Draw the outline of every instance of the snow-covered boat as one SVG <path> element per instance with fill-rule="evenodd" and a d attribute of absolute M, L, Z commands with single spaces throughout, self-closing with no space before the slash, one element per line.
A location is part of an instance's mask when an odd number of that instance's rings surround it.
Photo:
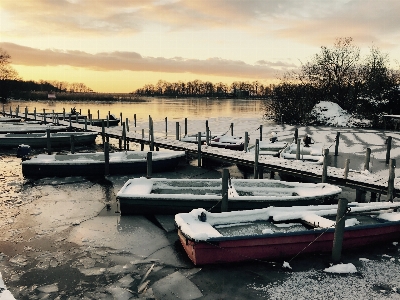
<path fill-rule="evenodd" d="M 199 207 L 214 211 L 221 211 L 222 179 L 186 179 L 146 178 L 142 177 L 128 180 L 116 195 L 120 206 L 121 214 L 173 214 L 183 212 L 187 212 Z M 339 187 L 324 183 L 302 183 L 263 179 L 231 179 L 228 191 L 228 210 L 237 210 L 263 208 L 273 205 L 285 206 L 330 203 L 337 203 L 337 195 L 342 191 Z"/>
<path fill-rule="evenodd" d="M 25 177 L 51 177 L 55 176 L 59 177 L 70 176 L 103 176 L 105 171 L 104 153 L 100 152 L 94 153 L 54 154 L 52 155 L 40 154 L 22 162 L 22 172 Z M 137 151 L 125 151 L 109 153 L 109 175 L 120 174 L 146 173 L 147 169 L 147 152 Z M 169 171 L 176 167 L 180 159 L 185 156 L 185 151 L 154 151 L 152 154 L 152 172 L 156 172 Z"/>
<path fill-rule="evenodd" d="M 48 125 L 33 123 L 21 122 L 17 122 L 19 123 L 10 123 L 0 124 L 0 133 L 37 133 L 46 132 L 47 129 L 50 129 L 51 132 L 55 132 L 64 131 L 68 129 L 68 127 L 67 126 L 57 125 Z"/>
<path fill-rule="evenodd" d="M 303 139 L 300 144 L 300 152 L 299 159 L 304 161 L 308 161 L 320 164 L 322 164 L 324 159 L 323 155 L 323 151 L 324 145 L 321 143 L 305 143 Z M 298 146 L 294 141 L 281 151 L 280 157 L 286 159 L 296 159 Z"/>
<path fill-rule="evenodd" d="M 292 258 L 300 253 L 327 252 L 332 251 L 337 210 L 337 205 L 321 205 L 317 206 L 272 207 L 261 209 L 219 213 L 211 213 L 203 209 L 196 209 L 188 213 L 180 213 L 175 216 L 175 222 L 178 229 L 178 235 L 182 245 L 189 257 L 195 265 L 200 265 L 216 263 L 224 263 L 251 260 Z M 387 241 L 394 241 L 400 239 L 400 212 L 393 211 L 400 207 L 400 203 L 390 203 L 376 202 L 372 203 L 352 203 L 348 205 L 350 212 L 345 215 L 345 229 L 343 239 L 343 249 L 347 249 L 366 246 Z"/>
<path fill-rule="evenodd" d="M 243 151 L 244 149 L 245 138 L 240 136 L 222 135 L 213 138 L 210 143 L 210 146 L 215 147 L 228 149 L 233 150 Z"/>
<path fill-rule="evenodd" d="M 0 147 L 17 147 L 22 144 L 27 145 L 31 147 L 47 147 L 47 133 L 8 133 L 6 134 L 0 134 Z M 75 144 L 93 144 L 98 134 L 94 132 L 56 132 L 50 134 L 51 147 L 57 147 L 68 146 L 70 145 L 71 135 L 73 135 L 75 140 Z"/>
<path fill-rule="evenodd" d="M 10 117 L 4 116 L 0 116 L 0 123 L 20 122 L 21 120 L 21 118 L 17 117 Z"/>

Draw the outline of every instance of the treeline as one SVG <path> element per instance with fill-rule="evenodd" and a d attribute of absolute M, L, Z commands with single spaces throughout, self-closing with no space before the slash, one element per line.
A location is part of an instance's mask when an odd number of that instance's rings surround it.
<path fill-rule="evenodd" d="M 147 96 L 185 97 L 210 97 L 229 98 L 233 97 L 244 98 L 263 98 L 269 95 L 270 91 L 270 86 L 265 86 L 258 81 L 248 82 L 240 82 L 236 81 L 228 85 L 221 82 L 215 84 L 208 81 L 204 82 L 200 80 L 196 80 L 187 82 L 180 81 L 171 83 L 160 79 L 155 85 L 151 84 L 147 84 L 142 88 L 137 89 L 134 93 L 138 95 Z"/>

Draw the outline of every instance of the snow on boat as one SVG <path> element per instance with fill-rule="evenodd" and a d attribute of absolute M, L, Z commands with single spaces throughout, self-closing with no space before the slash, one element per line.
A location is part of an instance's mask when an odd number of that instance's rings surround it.
<path fill-rule="evenodd" d="M 0 123 L 18 122 L 22 121 L 21 120 L 21 118 L 17 117 L 12 117 L 0 116 Z"/>
<path fill-rule="evenodd" d="M 8 133 L 6 134 L 0 134 L 0 147 L 17 147 L 21 144 L 28 145 L 32 147 L 47 147 L 47 133 Z M 93 144 L 98 134 L 94 132 L 58 132 L 52 133 L 50 135 L 51 146 L 54 147 L 70 146 L 70 138 L 72 134 L 75 140 L 75 144 Z"/>
<path fill-rule="evenodd" d="M 300 253 L 327 252 L 332 251 L 334 234 L 335 217 L 337 213 L 337 205 L 317 205 L 319 206 L 270 207 L 263 209 L 218 213 L 210 213 L 203 209 L 195 209 L 188 213 L 180 213 L 175 216 L 175 222 L 178 229 L 178 235 L 182 245 L 189 257 L 195 265 L 236 262 L 250 260 L 291 258 Z M 345 229 L 343 241 L 343 249 L 347 249 L 366 246 L 387 241 L 394 241 L 400 239 L 400 212 L 395 211 L 400 207 L 400 203 L 389 203 L 375 202 L 373 203 L 348 203 L 351 210 L 345 217 Z"/>
<path fill-rule="evenodd" d="M 244 144 L 245 140 L 244 137 L 238 136 L 222 135 L 213 138 L 210 143 L 210 146 L 215 147 L 228 149 L 233 150 L 243 151 L 244 149 Z"/>
<path fill-rule="evenodd" d="M 303 142 L 301 142 L 300 147 L 300 160 L 313 162 L 318 164 L 322 164 L 323 162 L 323 150 L 324 146 L 322 143 L 306 144 Z M 293 143 L 291 143 L 280 153 L 280 157 L 286 159 L 296 159 L 297 151 L 297 144 Z"/>
<path fill-rule="evenodd" d="M 125 215 L 134 214 L 173 214 L 183 212 L 187 212 L 199 207 L 214 211 L 221 211 L 222 179 L 186 179 L 146 178 L 142 177 L 128 180 L 120 190 L 117 195 L 120 207 L 121 214 Z M 273 205 L 287 206 L 298 205 L 307 205 L 321 203 L 337 203 L 337 196 L 342 190 L 338 187 L 330 184 L 322 183 L 309 183 L 287 182 L 282 181 L 265 179 L 231 179 L 228 191 L 228 210 L 237 210 L 264 208 Z"/>
<path fill-rule="evenodd" d="M 105 171 L 104 153 L 100 152 L 94 153 L 55 154 L 52 155 L 40 154 L 28 160 L 22 162 L 22 172 L 25 177 L 45 177 L 86 176 L 103 176 Z M 109 175 L 120 174 L 147 173 L 147 152 L 130 151 L 109 153 Z M 174 169 L 181 158 L 185 156 L 185 151 L 156 151 L 152 153 L 152 172 L 157 172 L 168 171 Z"/>
<path fill-rule="evenodd" d="M 51 132 L 65 131 L 68 127 L 67 126 L 57 125 L 47 125 L 31 123 L 24 122 L 20 122 L 18 123 L 14 123 L 8 124 L 9 123 L 1 124 L 0 125 L 0 133 L 37 133 L 46 132 L 47 129 L 50 129 Z"/>
<path fill-rule="evenodd" d="M 288 143 L 286 142 L 281 142 L 275 141 L 276 142 L 266 141 L 262 140 L 264 141 L 259 141 L 259 155 L 269 155 L 273 156 L 278 157 L 283 150 L 283 149 L 287 147 Z M 249 152 L 254 151 L 255 147 L 255 145 L 251 145 L 248 150 L 251 151 Z"/>

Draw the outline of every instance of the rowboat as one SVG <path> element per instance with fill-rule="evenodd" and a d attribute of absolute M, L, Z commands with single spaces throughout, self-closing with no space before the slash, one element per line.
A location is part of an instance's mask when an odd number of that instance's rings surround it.
<path fill-rule="evenodd" d="M 98 119 L 86 120 L 78 119 L 78 124 L 85 124 L 89 125 L 101 127 L 103 124 L 104 122 L 104 126 L 116 126 L 119 124 L 120 120 L 118 119 L 108 119 L 110 120 L 104 119 Z M 77 121 L 73 121 L 71 122 L 75 122 Z"/>
<path fill-rule="evenodd" d="M 121 214 L 125 215 L 134 214 L 173 214 L 190 211 L 199 207 L 214 211 L 221 211 L 222 179 L 187 179 L 147 178 L 141 177 L 128 180 L 116 195 L 120 206 Z M 341 191 L 340 187 L 325 183 L 302 183 L 263 179 L 231 179 L 228 191 L 228 210 L 238 210 L 264 208 L 273 205 L 285 206 L 330 203 L 337 203 L 337 196 Z"/>
<path fill-rule="evenodd" d="M 324 159 L 323 155 L 323 151 L 324 145 L 320 143 L 307 144 L 301 141 L 300 146 L 299 159 L 305 161 L 312 162 L 318 164 L 322 164 Z M 296 143 L 292 143 L 285 147 L 280 154 L 280 157 L 286 159 L 297 159 L 297 151 L 298 147 Z"/>
<path fill-rule="evenodd" d="M 47 125 L 23 122 L 18 122 L 20 123 L 12 123 L 0 124 L 0 133 L 35 133 L 46 132 L 47 129 L 50 129 L 51 132 L 55 132 L 64 131 L 68 129 L 67 126 L 57 125 Z"/>
<path fill-rule="evenodd" d="M 54 154 L 52 155 L 40 154 L 22 162 L 22 172 L 25 177 L 45 177 L 86 176 L 103 176 L 105 171 L 105 166 L 104 153 L 99 152 L 94 153 Z M 147 152 L 137 151 L 125 151 L 109 153 L 109 175 L 122 174 L 147 173 Z M 185 151 L 154 151 L 152 154 L 152 172 L 157 172 L 168 171 L 174 169 L 181 158 L 185 156 Z"/>
<path fill-rule="evenodd" d="M 266 141 L 262 140 L 264 141 L 259 141 L 259 155 L 268 155 L 278 157 L 283 150 L 287 147 L 288 143 L 286 142 L 277 142 L 279 141 L 272 142 L 268 140 Z M 254 151 L 256 145 L 252 145 L 248 147 L 249 152 Z"/>
<path fill-rule="evenodd" d="M 175 221 L 181 243 L 187 254 L 195 265 L 236 262 L 250 260 L 264 260 L 292 258 L 298 254 L 331 252 L 333 246 L 335 219 L 337 212 L 337 205 L 319 205 L 315 206 L 272 207 L 261 209 L 219 213 L 212 213 L 202 209 L 195 209 L 188 213 L 180 213 L 175 216 Z M 345 228 L 343 238 L 343 249 L 357 248 L 388 241 L 394 241 L 400 239 L 400 213 L 394 210 L 400 208 L 400 203 L 391 203 L 375 202 L 373 203 L 352 203 L 348 205 L 350 212 L 345 215 Z"/>
<path fill-rule="evenodd" d="M 0 134 L 0 147 L 17 147 L 21 144 L 28 145 L 31 147 L 47 147 L 47 133 L 8 133 L 6 134 Z M 93 144 L 97 136 L 97 133 L 91 132 L 56 132 L 50 134 L 51 147 L 56 147 L 69 146 L 70 144 L 72 134 L 74 137 L 75 144 Z"/>
<path fill-rule="evenodd" d="M 210 146 L 215 147 L 233 150 L 242 151 L 244 150 L 244 145 L 245 141 L 244 137 L 238 136 L 222 135 L 213 138 L 210 143 Z"/>
<path fill-rule="evenodd" d="M 18 122 L 22 121 L 21 120 L 21 118 L 17 117 L 12 117 L 0 116 L 0 123 Z"/>

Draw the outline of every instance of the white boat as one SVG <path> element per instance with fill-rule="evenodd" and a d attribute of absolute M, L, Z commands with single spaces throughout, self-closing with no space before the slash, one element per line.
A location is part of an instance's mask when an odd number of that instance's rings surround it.
<path fill-rule="evenodd" d="M 72 176 L 103 176 L 105 171 L 104 152 L 96 152 L 94 153 L 54 154 L 52 155 L 40 154 L 22 162 L 22 172 L 25 177 L 51 177 L 55 176 L 59 177 Z M 109 153 L 109 175 L 122 174 L 146 173 L 147 169 L 147 152 L 139 151 L 125 151 L 121 152 L 115 152 Z M 177 165 L 180 159 L 185 157 L 185 151 L 152 151 L 152 172 L 160 172 L 173 170 Z"/>
<path fill-rule="evenodd" d="M 6 147 L 10 148 L 13 147 L 17 147 L 22 144 L 27 145 L 31 147 L 41 147 L 46 148 L 48 139 L 46 133 L 9 133 L 5 134 L 0 134 L 0 147 Z M 71 136 L 74 135 L 75 144 L 93 144 L 98 134 L 94 132 L 57 132 L 55 133 L 50 133 L 50 138 L 51 146 L 54 147 L 69 146 L 71 141 Z"/>
<path fill-rule="evenodd" d="M 20 122 L 18 123 L 10 123 L 0 124 L 0 133 L 37 133 L 46 132 L 47 129 L 50 129 L 51 132 L 65 131 L 68 128 L 66 126 L 58 125 L 47 125 L 35 123 Z"/>
<path fill-rule="evenodd" d="M 299 159 L 304 161 L 308 161 L 319 164 L 322 164 L 324 159 L 323 152 L 325 146 L 321 143 L 309 142 L 305 143 L 304 140 L 300 140 L 300 152 Z M 293 142 L 281 151 L 280 157 L 286 159 L 297 159 L 297 153 L 298 145 Z"/>
<path fill-rule="evenodd" d="M 117 196 L 122 214 L 173 214 L 183 212 L 187 212 L 199 207 L 216 211 L 221 211 L 222 179 L 186 179 L 146 178 L 142 177 L 128 180 L 120 190 Z M 314 204 L 321 203 L 337 203 L 337 196 L 342 190 L 338 187 L 330 184 L 322 183 L 315 184 L 311 183 L 288 182 L 265 179 L 231 179 L 228 192 L 228 210 L 237 210 L 263 208 L 273 205 L 285 206 Z"/>
<path fill-rule="evenodd" d="M 331 252 L 334 238 L 337 210 L 337 205 L 316 205 L 311 206 L 271 207 L 260 209 L 218 213 L 209 212 L 203 209 L 195 209 L 188 213 L 180 213 L 175 216 L 175 221 L 181 243 L 186 252 L 195 265 L 202 265 L 216 263 L 226 263 L 250 260 L 272 260 L 288 258 L 292 258 L 299 254 Z M 400 237 L 400 213 L 395 211 L 400 208 L 400 203 L 383 202 L 374 202 L 372 203 L 348 203 L 348 210 L 344 216 L 345 226 L 343 237 L 343 249 L 349 249 L 368 246 L 390 241 L 397 241 Z"/>
<path fill-rule="evenodd" d="M 16 122 L 20 122 L 21 120 L 21 118 L 17 117 L 10 117 L 4 116 L 0 116 L 0 123 Z"/>

